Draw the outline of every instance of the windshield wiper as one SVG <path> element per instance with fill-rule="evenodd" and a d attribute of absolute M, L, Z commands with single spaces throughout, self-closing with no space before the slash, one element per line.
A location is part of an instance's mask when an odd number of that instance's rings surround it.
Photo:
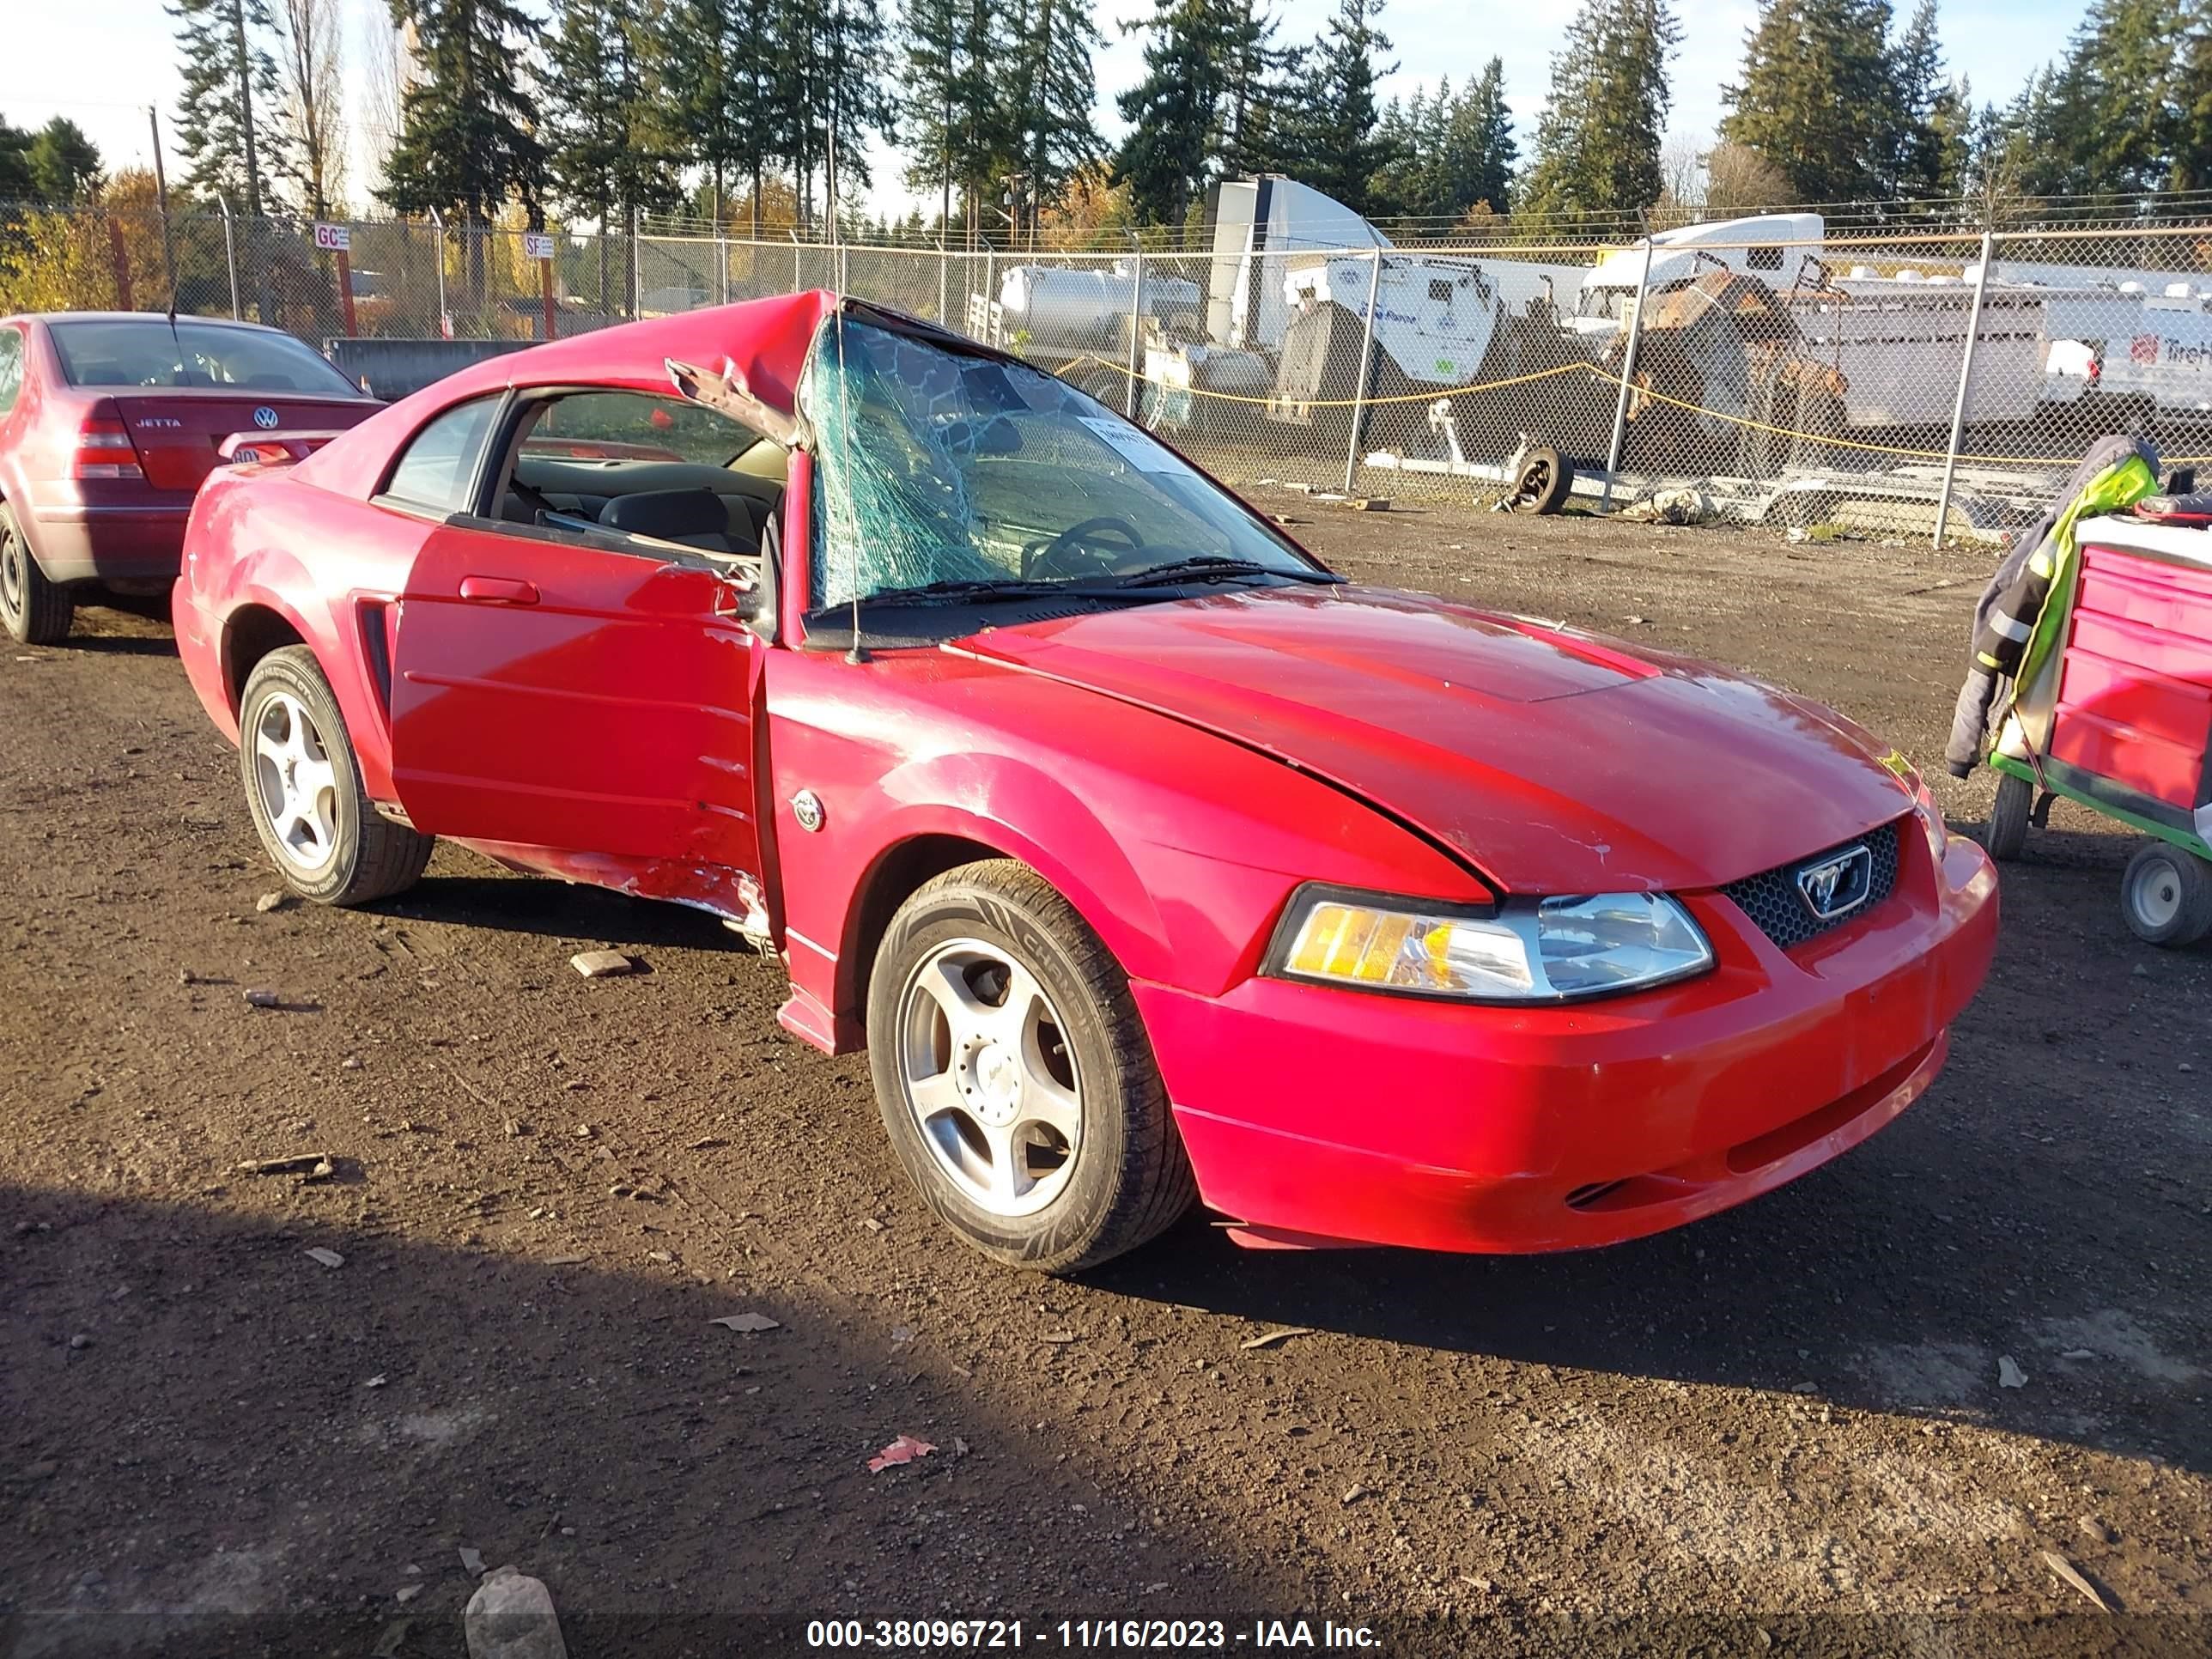
<path fill-rule="evenodd" d="M 1065 582 L 1009 578 L 1001 580 L 946 579 L 909 586 L 881 590 L 862 596 L 862 605 L 920 605 L 1010 602 L 1043 598 L 1112 599 L 1115 592 Z"/>
<path fill-rule="evenodd" d="M 1167 585 L 1182 582 L 1206 582 L 1254 574 L 1275 575 L 1306 582 L 1333 584 L 1340 580 L 1330 573 L 1299 568 L 1288 568 L 1261 562 L 1219 555 L 1202 554 L 1171 561 L 1121 578 L 1114 586 L 1125 589 Z"/>

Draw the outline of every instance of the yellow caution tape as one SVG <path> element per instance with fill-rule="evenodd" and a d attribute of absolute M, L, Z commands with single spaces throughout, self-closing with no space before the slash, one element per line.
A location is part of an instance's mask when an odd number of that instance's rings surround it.
<path fill-rule="evenodd" d="M 1171 383 L 1158 376 L 1138 373 L 1124 364 L 1085 353 L 1052 371 L 1060 376 L 1089 361 L 1136 381 L 1218 401 L 1263 407 L 1287 402 L 1309 410 L 1369 408 L 1400 403 L 1426 403 L 1467 397 L 1584 372 L 1610 388 L 1620 386 L 1622 379 L 1588 362 L 1575 362 L 1494 381 L 1419 392 L 1361 398 L 1304 399 L 1237 394 Z M 1791 439 L 1860 453 L 1941 462 L 1951 458 L 1948 452 L 1879 444 L 1776 425 L 1707 408 L 1639 385 L 1630 388 L 1636 396 L 1730 424 Z M 1963 464 L 2013 466 L 2049 470 L 2078 460 L 2079 456 L 2006 456 L 1961 453 L 1954 459 Z M 2212 464 L 2212 455 L 2164 457 L 2168 465 Z"/>

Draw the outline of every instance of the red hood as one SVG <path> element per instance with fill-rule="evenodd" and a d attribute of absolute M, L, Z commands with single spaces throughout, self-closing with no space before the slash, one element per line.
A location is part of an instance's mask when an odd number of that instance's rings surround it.
<path fill-rule="evenodd" d="M 1838 716 L 1770 687 L 1686 659 L 1633 655 L 1616 642 L 1413 594 L 1370 588 L 1252 590 L 984 631 L 962 647 L 1178 718 L 1265 750 L 1352 791 L 1454 848 L 1506 890 L 1570 893 L 1717 886 L 1848 840 L 1905 811 L 1911 795 L 1865 734 Z"/>

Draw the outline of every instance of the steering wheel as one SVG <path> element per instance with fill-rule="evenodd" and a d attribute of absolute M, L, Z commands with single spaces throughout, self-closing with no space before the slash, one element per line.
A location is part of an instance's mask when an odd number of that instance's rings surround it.
<path fill-rule="evenodd" d="M 1104 550 L 1085 544 L 1109 532 L 1127 553 L 1140 550 L 1145 544 L 1141 535 L 1125 520 L 1109 514 L 1083 520 L 1052 537 L 1027 544 L 1021 551 L 1020 573 L 1024 577 L 1064 575 L 1071 577 L 1117 574 L 1118 565 Z"/>

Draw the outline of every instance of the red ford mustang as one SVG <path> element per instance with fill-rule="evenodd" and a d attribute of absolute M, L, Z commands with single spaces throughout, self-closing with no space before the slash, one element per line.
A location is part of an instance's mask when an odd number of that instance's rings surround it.
<path fill-rule="evenodd" d="M 1092 1264 L 1158 1234 L 1198 1194 L 1249 1244 L 1376 1242 L 1482 1252 L 1590 1246 L 1656 1231 L 1753 1197 L 1864 1140 L 1929 1087 L 1995 944 L 1996 882 L 1979 848 L 1950 834 L 1908 763 L 1836 714 L 1744 678 L 1537 622 L 1342 581 L 1170 449 L 1060 380 L 914 320 L 816 292 L 647 321 L 537 348 L 460 374 L 376 416 L 302 463 L 220 474 L 195 505 L 175 610 L 184 662 L 210 715 L 240 743 L 246 805 L 277 867 L 307 897 L 356 904 L 404 889 L 442 835 L 517 867 L 705 908 L 787 965 L 784 1026 L 829 1053 L 866 1047 L 890 1145 L 937 1213 L 988 1254 L 1053 1271 Z"/>
<path fill-rule="evenodd" d="M 289 428 L 283 450 L 298 455 L 379 407 L 307 345 L 273 329 L 227 321 L 133 313 L 57 313 L 0 319 L 0 625 L 19 643 L 52 644 L 68 634 L 77 595 L 100 590 L 161 593 L 173 581 L 191 501 L 233 435 Z"/>

